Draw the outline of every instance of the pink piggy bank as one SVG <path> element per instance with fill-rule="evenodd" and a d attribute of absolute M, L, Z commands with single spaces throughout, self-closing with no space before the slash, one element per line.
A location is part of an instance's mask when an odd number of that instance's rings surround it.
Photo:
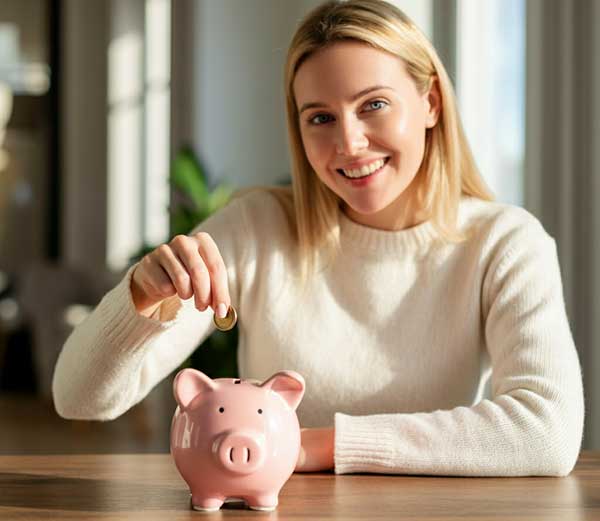
<path fill-rule="evenodd" d="M 304 395 L 305 383 L 301 375 L 292 371 L 278 372 L 262 383 L 256 381 L 227 378 L 212 379 L 196 369 L 183 369 L 174 379 L 174 395 L 178 405 L 171 424 L 171 453 L 177 468 L 190 488 L 192 506 L 195 510 L 218 511 L 227 498 L 241 498 L 254 510 L 273 511 L 278 503 L 278 494 L 295 469 L 301 445 L 300 425 L 295 411 Z"/>

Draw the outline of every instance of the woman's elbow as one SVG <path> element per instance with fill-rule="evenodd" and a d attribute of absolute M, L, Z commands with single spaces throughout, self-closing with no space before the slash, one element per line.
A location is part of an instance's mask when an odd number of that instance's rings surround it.
<path fill-rule="evenodd" d="M 115 395 L 111 398 L 105 397 L 101 399 L 98 397 L 82 396 L 71 388 L 65 388 L 54 380 L 52 387 L 52 397 L 55 411 L 61 418 L 69 420 L 108 421 L 113 420 L 120 416 L 124 411 L 123 406 Z"/>
<path fill-rule="evenodd" d="M 534 475 L 554 477 L 564 477 L 569 475 L 574 468 L 578 458 L 578 453 L 574 456 L 570 450 L 566 450 L 558 454 L 548 454 L 538 470 L 531 473 Z"/>
<path fill-rule="evenodd" d="M 536 451 L 538 456 L 535 460 L 538 464 L 537 472 L 531 474 L 536 475 L 562 477 L 568 476 L 573 470 L 576 464 L 581 450 L 583 430 L 583 414 L 580 419 L 576 420 L 572 417 L 569 422 L 562 418 L 554 423 L 547 429 L 547 435 L 542 438 L 541 443 Z"/>
<path fill-rule="evenodd" d="M 69 420 L 105 421 L 110 421 L 119 417 L 123 413 L 119 410 L 116 410 L 112 408 L 91 408 L 81 404 L 82 403 L 74 404 L 68 401 L 63 401 L 53 396 L 55 412 L 64 419 Z"/>
<path fill-rule="evenodd" d="M 547 451 L 547 476 L 564 477 L 570 474 L 573 470 L 577 462 L 581 448 L 581 437 L 572 435 L 568 438 L 560 437 L 557 441 L 553 440 L 555 446 Z"/>

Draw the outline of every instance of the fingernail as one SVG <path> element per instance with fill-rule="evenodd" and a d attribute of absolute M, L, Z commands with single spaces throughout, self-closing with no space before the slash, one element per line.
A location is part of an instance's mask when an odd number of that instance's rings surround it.
<path fill-rule="evenodd" d="M 218 306 L 218 311 L 217 313 L 219 318 L 225 318 L 227 314 L 227 308 L 225 304 L 224 303 L 220 303 Z"/>

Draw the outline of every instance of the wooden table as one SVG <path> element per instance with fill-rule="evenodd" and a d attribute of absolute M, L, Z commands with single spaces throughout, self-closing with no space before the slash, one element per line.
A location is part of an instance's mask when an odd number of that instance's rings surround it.
<path fill-rule="evenodd" d="M 217 513 L 203 513 L 190 510 L 190 496 L 187 487 L 174 466 L 169 454 L 153 454 L 0 456 L 0 519 L 21 520 L 57 520 L 72 519 L 139 520 L 258 519 L 280 520 L 361 519 L 416 519 L 441 520 L 462 518 L 482 520 L 557 520 L 566 521 L 600 519 L 600 452 L 583 452 L 573 473 L 565 478 L 464 478 L 400 476 L 396 475 L 315 473 L 293 474 L 280 492 L 278 510 L 268 513 L 248 510 L 243 503 L 227 503 Z"/>

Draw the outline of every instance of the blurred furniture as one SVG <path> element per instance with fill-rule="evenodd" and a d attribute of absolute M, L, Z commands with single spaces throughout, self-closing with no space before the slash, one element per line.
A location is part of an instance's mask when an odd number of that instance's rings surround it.
<path fill-rule="evenodd" d="M 0 445 L 5 447 L 22 444 L 27 452 L 37 452 L 36 446 L 44 452 L 67 452 L 80 450 L 92 452 L 114 451 L 126 446 L 128 451 L 137 452 L 145 448 L 168 447 L 168 429 L 170 418 L 175 408 L 171 385 L 172 377 L 165 379 L 140 403 L 108 426 L 106 422 L 80 421 L 65 421 L 57 417 L 52 404 L 52 379 L 56 363 L 62 347 L 75 326 L 85 319 L 106 293 L 120 281 L 124 273 L 111 272 L 107 270 L 93 273 L 50 262 L 36 262 L 24 267 L 18 286 L 17 299 L 32 332 L 31 345 L 33 364 L 37 382 L 38 397 L 12 397 L 0 402 L 0 424 L 4 425 L 4 441 L 0 438 Z M 54 440 L 39 441 L 39 434 L 35 429 L 36 423 L 42 431 L 47 428 L 50 437 L 55 432 Z M 34 420 L 29 430 L 27 417 L 37 411 L 29 420 Z M 27 444 L 24 440 L 31 440 L 32 436 L 38 442 Z M 22 411 L 29 411 L 24 416 Z"/>
<path fill-rule="evenodd" d="M 288 519 L 358 519 L 401 520 L 465 518 L 480 520 L 492 519 L 513 520 L 556 520 L 599 519 L 600 507 L 596 499 L 600 493 L 600 452 L 583 452 L 574 473 L 564 478 L 463 478 L 360 474 L 336 475 L 331 472 L 293 474 L 280 491 L 278 509 L 272 513 L 249 512 L 241 501 L 225 502 L 220 512 L 209 515 L 231 519 L 266 518 L 282 521 Z M 31 520 L 52 518 L 85 520 L 100 519 L 186 520 L 199 518 L 203 515 L 190 509 L 190 491 L 176 470 L 170 454 L 107 455 L 0 456 L 0 511 L 8 517 Z"/>
<path fill-rule="evenodd" d="M 3 147 L 3 144 L 6 132 L 6 128 L 12 112 L 13 102 L 13 93 L 6 83 L 0 81 L 0 176 L 7 166 L 9 161 L 9 155 Z"/>
<path fill-rule="evenodd" d="M 59 58 L 58 47 L 60 32 L 56 22 L 60 3 L 49 0 L 3 0 L 0 5 L 0 120 L 2 148 L 0 154 L 0 267 L 11 275 L 18 274 L 25 259 L 57 258 L 60 240 L 59 231 L 60 196 L 58 192 L 59 170 L 59 127 L 58 86 Z"/>
<path fill-rule="evenodd" d="M 0 391 L 21 392 L 37 392 L 37 380 L 34 374 L 31 344 L 31 330 L 15 297 L 15 289 L 14 278 L 9 277 L 6 273 L 0 270 Z"/>
<path fill-rule="evenodd" d="M 17 299 L 32 327 L 32 347 L 34 367 L 37 376 L 39 393 L 45 399 L 51 399 L 51 389 L 52 377 L 57 358 L 64 343 L 75 325 L 84 319 L 87 315 L 99 302 L 106 292 L 117 284 L 122 275 L 105 271 L 92 274 L 71 267 L 49 262 L 38 261 L 31 264 L 22 270 L 18 288 Z"/>

